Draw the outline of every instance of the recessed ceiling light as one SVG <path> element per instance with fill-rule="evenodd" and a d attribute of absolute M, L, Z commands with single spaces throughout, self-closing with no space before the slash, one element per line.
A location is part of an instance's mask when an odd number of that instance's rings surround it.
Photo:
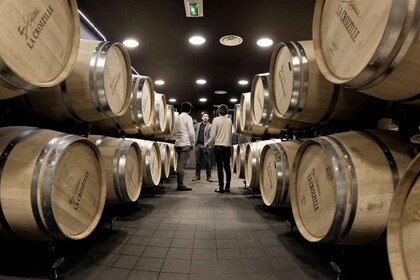
<path fill-rule="evenodd" d="M 200 36 L 192 36 L 194 37 L 190 37 L 189 40 L 190 43 L 196 45 L 200 45 L 204 43 L 206 42 L 204 41 L 206 41 L 204 37 Z"/>
<path fill-rule="evenodd" d="M 162 85 L 166 83 L 162 80 L 156 80 L 154 83 L 157 85 Z"/>
<path fill-rule="evenodd" d="M 234 102 L 233 103 L 238 101 L 238 99 L 236 98 L 232 98 L 231 97 L 230 102 Z"/>
<path fill-rule="evenodd" d="M 261 46 L 262 47 L 267 47 L 272 45 L 273 43 L 273 41 L 271 39 L 267 38 L 262 38 L 257 41 L 257 45 Z"/>
<path fill-rule="evenodd" d="M 244 40 L 240 37 L 236 35 L 227 35 L 222 37 L 221 37 L 219 41 L 222 45 L 229 46 L 236 46 L 240 45 L 243 41 Z"/>
<path fill-rule="evenodd" d="M 213 92 L 216 94 L 224 94 L 228 93 L 224 90 L 217 90 Z"/>
<path fill-rule="evenodd" d="M 197 82 L 195 83 L 200 84 L 206 84 L 207 81 L 203 79 L 199 79 L 195 81 Z"/>
<path fill-rule="evenodd" d="M 139 42 L 137 40 L 133 39 L 126 39 L 128 40 L 124 40 L 123 43 L 126 47 L 131 48 L 137 47 L 139 44 Z"/>
<path fill-rule="evenodd" d="M 241 85 L 246 85 L 250 83 L 246 80 L 241 80 L 237 82 Z"/>
<path fill-rule="evenodd" d="M 176 99 L 175 98 L 171 98 L 167 101 L 172 102 L 176 102 Z"/>
<path fill-rule="evenodd" d="M 207 98 L 200 98 L 199 101 L 202 102 L 206 102 L 207 100 Z"/>

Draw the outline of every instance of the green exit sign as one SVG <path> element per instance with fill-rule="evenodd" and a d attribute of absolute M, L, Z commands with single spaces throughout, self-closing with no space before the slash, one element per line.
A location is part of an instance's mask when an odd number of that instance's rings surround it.
<path fill-rule="evenodd" d="M 190 16 L 198 16 L 199 14 L 199 4 L 197 3 L 189 3 L 189 12 Z"/>

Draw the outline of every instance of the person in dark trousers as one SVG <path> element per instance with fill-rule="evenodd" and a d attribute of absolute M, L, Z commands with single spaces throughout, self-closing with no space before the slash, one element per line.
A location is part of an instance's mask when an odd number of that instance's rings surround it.
<path fill-rule="evenodd" d="M 175 145 L 174 145 L 178 155 L 177 176 L 177 191 L 191 191 L 192 189 L 185 186 L 184 181 L 184 171 L 189 159 L 190 153 L 194 146 L 195 140 L 195 136 L 192 118 L 189 114 L 191 113 L 193 107 L 191 103 L 187 102 L 181 103 L 181 114 L 176 117 L 175 122 Z"/>
<path fill-rule="evenodd" d="M 202 122 L 197 123 L 195 127 L 195 137 L 196 145 L 195 149 L 196 167 L 195 177 L 192 180 L 194 181 L 201 180 L 201 168 L 202 160 L 204 160 L 206 168 L 207 181 L 212 182 L 211 173 L 211 163 L 210 161 L 212 145 L 210 134 L 212 124 L 209 121 L 209 115 L 206 113 L 202 113 Z"/>
<path fill-rule="evenodd" d="M 219 116 L 214 118 L 210 135 L 214 146 L 214 150 L 218 176 L 219 188 L 214 191 L 220 193 L 226 192 L 230 194 L 231 171 L 230 166 L 230 162 L 232 143 L 232 124 L 231 120 L 227 117 L 228 113 L 228 108 L 226 104 L 221 104 L 218 108 L 217 112 Z M 226 174 L 226 183 L 224 186 L 224 178 L 223 169 Z"/>

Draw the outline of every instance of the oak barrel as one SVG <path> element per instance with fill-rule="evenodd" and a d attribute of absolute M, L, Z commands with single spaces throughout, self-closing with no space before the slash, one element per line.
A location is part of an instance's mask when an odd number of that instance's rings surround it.
<path fill-rule="evenodd" d="M 235 134 L 241 135 L 252 136 L 252 134 L 249 134 L 241 130 L 241 112 L 242 108 L 240 102 L 239 104 L 235 104 L 234 108 L 233 117 L 233 130 Z"/>
<path fill-rule="evenodd" d="M 362 93 L 350 90 L 338 85 L 335 85 L 324 78 L 316 63 L 314 50 L 312 41 L 291 41 L 278 43 L 273 51 L 270 66 L 270 74 L 273 78 L 271 81 L 271 97 L 273 110 L 276 115 L 282 118 L 315 124 L 319 123 L 324 124 L 331 120 L 342 121 L 349 121 L 355 119 L 362 112 L 367 110 L 366 108 L 373 105 L 375 99 Z"/>
<path fill-rule="evenodd" d="M 80 39 L 80 24 L 76 0 L 36 0 L 30 1 L 20 0 L 4 1 L 0 4 L 0 24 L 1 28 L 0 35 L 0 99 L 10 98 L 43 87 L 55 86 L 64 80 L 70 73 L 76 61 Z"/>
<path fill-rule="evenodd" d="M 246 143 L 241 143 L 243 144 L 238 144 L 236 151 L 236 171 L 238 178 L 245 179 L 245 159 Z"/>
<path fill-rule="evenodd" d="M 360 1 L 322 0 L 316 0 L 313 20 L 313 39 L 317 63 L 323 74 L 328 80 L 336 84 L 343 84 L 379 98 L 392 101 L 412 101 L 419 106 L 420 79 L 420 62 L 418 58 L 420 47 L 420 19 L 420 3 L 416 0 L 393 1 L 387 0 Z"/>
<path fill-rule="evenodd" d="M 301 142 L 300 140 L 293 140 L 289 141 L 273 141 L 264 145 L 261 151 L 259 166 L 259 175 L 258 173 L 260 190 L 262 199 L 265 205 L 274 207 L 278 207 L 282 206 L 287 207 L 291 207 L 289 191 L 291 171 L 294 159 Z"/>
<path fill-rule="evenodd" d="M 160 182 L 162 170 L 161 157 L 160 149 L 158 143 L 155 141 L 145 140 L 133 138 L 125 138 L 131 140 L 139 144 L 141 148 L 142 152 L 142 161 L 144 170 L 143 171 L 143 186 L 146 187 L 157 186 Z"/>
<path fill-rule="evenodd" d="M 171 152 L 170 147 L 168 144 L 168 143 L 161 142 L 157 142 L 158 146 L 159 144 L 161 159 L 161 179 L 165 179 L 169 178 L 170 173 L 171 169 Z"/>
<path fill-rule="evenodd" d="M 141 150 L 138 144 L 132 141 L 99 135 L 89 135 L 89 139 L 93 141 L 98 148 L 104 161 L 107 183 L 107 187 L 106 204 L 128 203 L 137 201 L 140 195 L 143 177 L 143 166 L 141 154 Z"/>
<path fill-rule="evenodd" d="M 310 242 L 331 242 L 344 244 L 361 245 L 377 242 L 383 239 L 387 224 L 390 205 L 394 190 L 400 178 L 412 159 L 412 153 L 413 145 L 407 142 L 395 131 L 379 130 L 371 131 L 351 131 L 305 140 L 298 149 L 294 161 L 291 175 L 290 192 L 293 213 L 299 232 Z"/>
<path fill-rule="evenodd" d="M 420 174 L 420 155 L 419 153 L 409 166 L 400 181 L 392 199 L 389 215 L 387 233 L 387 243 L 388 257 L 392 274 L 394 279 L 420 279 L 419 261 L 420 253 L 420 244 L 418 241 L 420 230 Z"/>
<path fill-rule="evenodd" d="M 49 240 L 53 239 L 68 240 L 80 240 L 90 235 L 98 224 L 104 208 L 106 192 L 106 182 L 104 165 L 99 151 L 92 141 L 86 138 L 45 129 L 18 126 L 0 128 L 1 169 L 0 174 L 0 235 L 16 235 L 22 238 L 32 240 Z"/>
<path fill-rule="evenodd" d="M 168 145 L 170 148 L 170 170 L 172 171 L 176 171 L 177 169 L 178 159 L 178 155 L 175 149 L 175 147 L 173 143 L 168 143 Z"/>
<path fill-rule="evenodd" d="M 131 62 L 127 51 L 121 43 L 108 41 L 80 40 L 80 46 L 77 60 L 73 69 L 67 79 L 57 86 L 29 93 L 25 96 L 36 114 L 46 118 L 57 120 L 63 120 L 72 118 L 81 121 L 88 122 L 121 116 L 127 111 L 130 102 L 131 82 Z"/>
<path fill-rule="evenodd" d="M 268 124 L 270 116 L 271 111 L 270 98 L 270 92 L 269 88 L 270 80 L 270 73 L 262 73 L 260 74 L 256 74 L 253 79 L 251 87 L 250 103 L 252 123 L 258 125 L 264 126 Z"/>
<path fill-rule="evenodd" d="M 108 118 L 92 122 L 93 126 L 109 131 L 115 129 L 122 131 L 127 134 L 132 135 L 140 134 L 144 130 L 148 131 L 151 126 L 153 131 L 154 109 L 154 86 L 153 81 L 149 76 L 132 75 L 131 89 L 129 106 L 126 112 L 121 116 L 112 118 Z"/>
<path fill-rule="evenodd" d="M 266 132 L 266 127 L 262 125 L 255 124 L 253 121 L 251 111 L 251 92 L 245 92 L 247 93 L 242 93 L 240 101 L 240 111 L 239 109 L 240 114 L 239 118 L 240 120 L 239 125 L 240 123 L 240 130 L 248 134 L 253 135 L 262 135 Z"/>
<path fill-rule="evenodd" d="M 245 182 L 246 186 L 251 188 L 256 189 L 260 188 L 259 181 L 259 173 L 261 170 L 259 165 L 260 161 L 261 152 L 265 145 L 269 143 L 276 141 L 274 140 L 265 140 L 263 141 L 251 142 L 246 144 L 245 153 L 244 163 L 245 177 Z"/>

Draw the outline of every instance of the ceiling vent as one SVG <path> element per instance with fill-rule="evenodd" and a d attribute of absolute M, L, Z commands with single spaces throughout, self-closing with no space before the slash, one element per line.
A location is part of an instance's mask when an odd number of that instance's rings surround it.
<path fill-rule="evenodd" d="M 203 17 L 203 0 L 184 0 L 184 2 L 186 17 Z"/>

